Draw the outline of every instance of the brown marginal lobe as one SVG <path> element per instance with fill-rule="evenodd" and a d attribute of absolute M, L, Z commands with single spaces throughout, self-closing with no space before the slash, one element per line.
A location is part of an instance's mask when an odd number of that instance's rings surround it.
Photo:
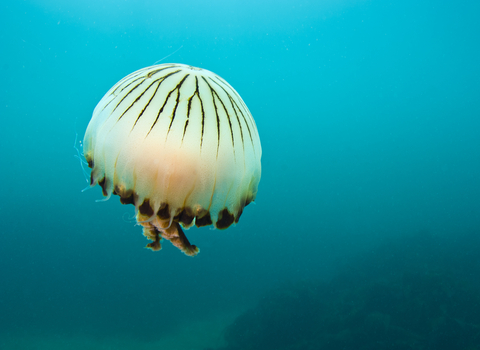
<path fill-rule="evenodd" d="M 225 229 L 229 227 L 234 221 L 235 218 L 234 218 L 233 214 L 229 213 L 229 212 L 225 207 L 219 214 L 219 219 L 216 223 L 217 230 L 218 229 Z"/>
<path fill-rule="evenodd" d="M 198 227 L 207 226 L 212 224 L 213 223 L 209 212 L 207 212 L 204 216 L 200 217 L 197 216 L 196 218 L 195 225 Z"/>
<path fill-rule="evenodd" d="M 235 218 L 235 221 L 233 222 L 238 223 L 239 220 L 243 212 L 243 208 L 239 209 Z"/>
<path fill-rule="evenodd" d="M 133 191 L 131 191 L 130 195 L 126 195 L 124 198 L 123 195 L 120 199 L 120 202 L 123 204 L 134 204 L 134 198 Z"/>
<path fill-rule="evenodd" d="M 194 218 L 195 217 L 191 208 L 187 207 L 186 207 L 176 216 L 175 216 L 174 220 L 183 224 L 187 226 L 191 224 Z"/>
<path fill-rule="evenodd" d="M 163 203 L 157 213 L 157 216 L 162 220 L 166 220 L 170 219 L 170 211 L 168 203 Z"/>
<path fill-rule="evenodd" d="M 106 177 L 105 177 L 99 181 L 98 182 L 99 185 L 101 186 L 103 195 L 106 196 L 108 195 L 106 188 L 107 188 L 107 184 Z"/>
<path fill-rule="evenodd" d="M 125 190 L 124 187 L 116 185 L 113 193 L 120 196 L 120 202 L 123 204 L 133 204 L 134 202 L 134 195 L 133 190 Z"/>
<path fill-rule="evenodd" d="M 154 214 L 153 208 L 150 206 L 149 199 L 145 199 L 143 203 L 139 206 L 139 212 L 143 215 L 150 217 Z"/>

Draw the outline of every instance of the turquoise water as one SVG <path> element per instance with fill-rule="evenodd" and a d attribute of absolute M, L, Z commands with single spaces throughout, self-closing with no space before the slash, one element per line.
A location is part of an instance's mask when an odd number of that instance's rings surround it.
<path fill-rule="evenodd" d="M 2 172 L 0 259 L 0 349 L 476 349 L 480 348 L 480 287 L 477 282 L 480 271 L 480 70 L 478 65 L 480 50 L 480 5 L 475 2 L 350 0 L 334 1 L 221 1 L 195 2 L 31 0 L 0 5 L 2 86 L 0 100 Z M 167 242 L 155 253 L 143 248 L 147 242 L 134 222 L 134 206 L 122 206 L 116 196 L 103 203 L 100 187 L 81 192 L 87 186 L 76 153 L 95 106 L 110 87 L 127 74 L 160 61 L 182 63 L 211 70 L 226 79 L 239 92 L 255 118 L 263 148 L 262 177 L 256 202 L 246 207 L 239 224 L 225 231 L 191 228 L 186 234 L 202 250 L 194 259 L 184 255 Z M 408 326 L 421 319 L 424 326 Z"/>

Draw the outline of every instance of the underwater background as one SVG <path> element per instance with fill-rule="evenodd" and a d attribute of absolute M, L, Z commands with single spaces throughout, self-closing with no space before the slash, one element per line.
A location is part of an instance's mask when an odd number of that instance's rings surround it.
<path fill-rule="evenodd" d="M 480 349 L 480 3 L 475 1 L 293 0 L 194 1 L 28 0 L 0 4 L 1 79 L 0 108 L 1 195 L 0 208 L 0 349 L 355 349 Z M 103 203 L 100 186 L 81 192 L 87 185 L 76 153 L 94 108 L 110 87 L 129 73 L 158 61 L 182 63 L 211 70 L 225 79 L 239 92 L 255 118 L 263 148 L 262 177 L 256 202 L 246 207 L 239 224 L 225 231 L 192 228 L 186 232 L 191 243 L 202 249 L 198 257 L 187 257 L 166 241 L 159 253 L 142 248 L 148 243 L 134 219 L 134 206 L 122 206 L 116 196 Z"/>

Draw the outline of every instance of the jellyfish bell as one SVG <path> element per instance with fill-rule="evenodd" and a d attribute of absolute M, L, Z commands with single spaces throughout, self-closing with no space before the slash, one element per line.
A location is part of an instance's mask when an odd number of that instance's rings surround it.
<path fill-rule="evenodd" d="M 255 122 L 244 102 L 236 91 L 223 79 L 210 71 L 181 64 L 160 64 L 141 69 L 125 77 L 112 87 L 96 106 L 84 136 L 83 153 L 91 170 L 90 186 L 100 185 L 104 196 L 119 195 L 121 203 L 135 205 L 137 222 L 143 226 L 143 234 L 152 241 L 146 246 L 153 250 L 160 250 L 163 237 L 188 255 L 193 256 L 200 252 L 196 246 L 190 244 L 181 228 L 198 227 L 212 225 L 218 229 L 225 229 L 238 222 L 244 207 L 255 199 L 261 175 L 261 145 Z"/>

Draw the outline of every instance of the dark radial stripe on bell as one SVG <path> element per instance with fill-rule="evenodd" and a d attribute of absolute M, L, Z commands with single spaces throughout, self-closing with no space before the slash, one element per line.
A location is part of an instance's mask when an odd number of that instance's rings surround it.
<path fill-rule="evenodd" d="M 121 80 L 116 84 L 117 86 L 110 94 L 110 96 L 114 96 L 121 93 L 127 88 L 134 83 L 139 80 L 143 80 L 145 79 L 144 72 L 149 70 L 150 68 L 151 67 L 147 67 L 143 69 L 142 69 L 127 76 Z M 152 75 L 158 73 L 158 72 L 172 67 L 170 66 L 159 69 L 152 74 Z M 109 104 L 115 100 L 115 96 L 104 106 L 102 110 L 104 110 Z M 119 106 L 117 105 L 114 110 Z M 150 73 L 146 75 L 148 77 Z M 124 83 L 128 83 L 125 86 Z M 161 79 L 162 77 L 158 78 Z"/>
<path fill-rule="evenodd" d="M 224 110 L 227 117 L 230 129 L 231 136 L 232 146 L 234 156 L 235 158 L 235 143 L 233 129 L 230 115 L 227 108 L 215 89 L 212 88 L 211 85 L 209 85 L 212 91 L 217 97 L 221 104 Z M 212 79 L 210 78 L 211 81 L 217 83 Z M 227 96 L 230 97 L 228 94 L 227 92 Z"/>
<path fill-rule="evenodd" d="M 115 85 L 117 86 L 113 92 L 111 93 L 115 93 L 119 88 L 121 92 L 125 87 L 129 85 L 130 83 L 124 86 L 121 86 L 125 83 L 132 80 L 132 79 L 136 79 L 138 77 L 143 77 L 144 72 L 145 72 L 151 69 L 151 67 L 146 67 L 134 72 L 133 72 L 122 79 Z"/>
<path fill-rule="evenodd" d="M 217 153 L 216 155 L 218 159 L 218 155 L 220 143 L 220 121 L 218 113 L 218 109 L 215 101 L 215 97 L 213 88 L 210 85 L 205 78 L 205 77 L 202 76 L 202 78 L 207 85 L 209 87 L 212 98 L 212 100 L 214 107 L 216 116 L 217 128 Z"/>
<path fill-rule="evenodd" d="M 128 75 L 122 79 L 115 85 L 115 89 L 111 91 L 110 95 L 116 96 L 117 95 L 134 82 L 139 79 L 141 79 L 140 75 L 141 77 L 142 72 L 136 72 L 129 75 Z"/>
<path fill-rule="evenodd" d="M 173 91 L 177 90 L 177 96 L 176 101 L 173 112 L 172 111 L 172 116 L 169 127 L 167 133 L 167 138 L 170 131 L 175 118 L 178 105 L 180 101 L 180 90 L 182 85 L 189 76 L 191 74 L 186 74 L 184 78 L 179 82 Z"/>
<path fill-rule="evenodd" d="M 172 92 L 171 90 L 168 95 L 166 97 L 162 106 L 159 110 L 155 119 L 147 135 L 148 136 L 155 126 L 160 116 L 164 109 L 166 104 L 167 104 L 168 100 L 169 99 Z"/>
<path fill-rule="evenodd" d="M 143 75 L 143 71 L 142 71 L 135 74 L 131 74 L 121 81 L 117 83 L 117 87 L 113 92 L 112 90 L 112 94 L 117 94 L 117 95 L 121 93 L 131 85 L 135 83 L 137 81 L 143 81 L 144 79 Z"/>
<path fill-rule="evenodd" d="M 131 105 L 127 107 L 119 117 L 117 120 L 117 123 L 134 105 L 134 104 L 138 102 L 148 89 L 148 88 L 143 90 L 131 104 Z M 137 85 L 134 89 L 125 95 L 117 106 L 118 107 L 125 98 L 134 90 L 138 87 L 143 84 L 143 80 L 141 83 Z M 113 113 L 115 110 L 111 112 Z"/>
<path fill-rule="evenodd" d="M 200 104 L 201 108 L 202 118 L 201 137 L 200 149 L 203 145 L 204 132 L 205 126 L 205 112 L 202 99 L 200 95 L 199 90 L 198 78 L 196 76 L 196 93 L 199 99 Z"/>
<path fill-rule="evenodd" d="M 241 115 L 244 122 L 245 122 L 251 142 L 253 148 L 255 148 L 255 147 L 249 124 L 249 121 L 252 118 L 248 118 L 249 120 L 247 120 L 247 117 L 243 114 L 242 109 L 226 90 L 222 87 L 226 93 L 229 97 L 235 111 L 235 113 L 237 109 Z M 222 80 L 221 81 L 225 83 L 223 84 L 228 87 L 227 83 Z M 232 93 L 237 94 L 233 90 Z M 217 85 L 221 86 L 218 82 Z M 216 77 L 219 78 L 220 80 L 220 77 Z M 242 139 L 243 141 L 243 136 Z"/>
<path fill-rule="evenodd" d="M 133 92 L 139 86 L 143 83 L 143 80 L 141 80 L 138 84 L 133 87 L 130 91 L 125 94 L 125 96 L 123 96 L 114 108 L 110 114 L 111 115 L 115 112 L 118 107 L 119 107 L 129 94 Z M 139 80 L 142 78 L 138 78 L 135 80 L 133 81 Z M 115 98 L 110 101 L 111 102 L 117 99 Z M 129 84 L 127 85 L 129 85 L 133 83 L 133 82 Z M 105 105 L 104 110 L 106 107 Z"/>
<path fill-rule="evenodd" d="M 134 125 L 133 125 L 131 130 L 133 130 L 136 125 L 138 121 L 142 116 L 143 114 L 150 104 L 158 90 L 158 89 L 161 84 L 161 82 L 160 81 L 157 85 L 153 94 L 136 119 Z M 147 88 L 145 92 L 155 83 L 159 80 L 156 80 Z"/>
<path fill-rule="evenodd" d="M 120 88 L 124 81 L 131 78 L 129 75 L 128 77 L 123 79 L 119 82 L 117 84 L 119 85 L 110 93 L 109 97 L 112 96 L 112 98 L 103 106 L 102 111 L 110 105 L 110 103 L 111 103 L 116 100 L 116 91 Z M 138 80 L 142 79 L 140 78 L 142 77 L 135 79 L 130 82 L 126 85 L 120 91 L 120 93 L 129 86 Z M 113 109 L 113 110 L 117 109 L 118 105 Z"/>
<path fill-rule="evenodd" d="M 133 102 L 120 116 L 117 121 L 117 122 L 133 107 L 135 103 L 137 103 L 140 99 L 145 93 L 151 85 L 152 85 L 157 81 L 154 81 L 145 89 L 141 93 Z M 143 84 L 145 81 L 144 79 L 141 83 L 136 86 L 124 96 L 117 106 L 116 108 L 118 107 L 127 96 L 139 86 Z M 163 83 L 167 78 L 173 75 L 177 72 L 180 72 L 178 71 L 169 74 L 157 80 L 161 80 L 159 84 Z M 112 112 L 112 115 L 115 110 L 115 108 Z"/>
<path fill-rule="evenodd" d="M 243 112 L 242 111 L 236 103 L 237 102 L 233 101 L 238 109 L 238 110 L 242 116 L 248 131 L 249 136 L 251 141 L 252 147 L 255 148 L 254 142 L 253 139 L 251 132 L 250 127 Z"/>
<path fill-rule="evenodd" d="M 144 80 L 147 78 L 151 77 L 155 74 L 159 72 L 173 67 L 169 66 L 148 73 L 146 76 L 143 74 L 151 69 L 151 67 L 147 67 L 131 74 L 123 79 L 119 82 L 116 84 L 118 85 L 116 89 L 112 92 L 113 94 L 119 89 L 120 89 L 119 93 L 123 92 L 126 88 L 134 82 L 140 79 Z M 130 80 L 131 80 L 129 83 L 124 86 L 120 85 Z M 157 79 L 161 79 L 165 77 L 166 76 L 164 75 L 160 77 Z"/>
<path fill-rule="evenodd" d="M 173 66 L 168 66 L 164 67 L 149 71 L 146 77 L 149 78 L 153 77 L 153 75 L 157 74 L 157 73 L 162 71 L 168 69 L 175 67 L 175 66 L 171 65 Z M 150 69 L 149 67 L 146 68 Z"/>
<path fill-rule="evenodd" d="M 189 121 L 190 114 L 191 108 L 192 99 L 195 95 L 195 92 L 194 95 L 193 95 L 188 99 L 187 112 L 184 128 L 182 138 L 182 145 L 185 136 Z"/>
<path fill-rule="evenodd" d="M 201 143 L 202 145 L 203 137 L 203 120 L 204 116 L 203 105 L 198 93 L 198 79 L 195 75 L 196 87 L 196 88 L 193 94 L 188 98 L 187 113 L 186 120 L 183 133 L 182 140 L 182 144 L 184 139 L 189 121 L 191 110 L 192 100 L 196 95 L 199 99 L 201 105 L 202 119 L 202 132 Z"/>
<path fill-rule="evenodd" d="M 223 85 L 218 83 L 218 82 L 213 79 L 211 79 L 214 83 L 218 85 L 225 93 L 228 97 L 236 117 L 240 132 L 243 150 L 245 150 L 244 138 L 242 125 L 239 117 L 237 112 L 238 106 L 231 95 L 226 90 Z M 245 118 L 243 118 L 245 122 L 245 124 L 247 124 Z M 222 82 L 221 79 L 220 82 Z M 234 107 L 236 106 L 237 108 Z"/>

